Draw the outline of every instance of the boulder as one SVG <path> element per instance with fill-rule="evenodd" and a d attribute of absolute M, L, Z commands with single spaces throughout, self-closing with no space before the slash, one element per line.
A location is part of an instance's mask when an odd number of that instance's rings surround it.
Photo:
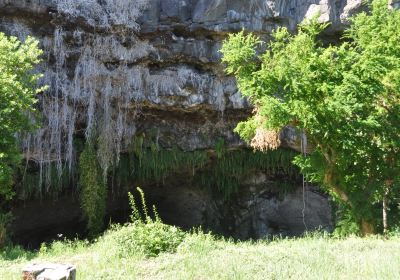
<path fill-rule="evenodd" d="M 22 278 L 24 280 L 76 280 L 76 270 L 75 266 L 71 265 L 63 264 L 43 263 L 41 264 L 30 264 L 23 269 Z"/>

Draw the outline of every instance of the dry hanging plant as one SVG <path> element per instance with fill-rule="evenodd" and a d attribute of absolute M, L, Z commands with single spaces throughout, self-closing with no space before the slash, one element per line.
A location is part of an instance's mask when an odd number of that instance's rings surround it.
<path fill-rule="evenodd" d="M 255 113 L 255 117 L 256 121 L 260 123 L 262 125 L 259 125 L 255 132 L 255 136 L 252 139 L 250 144 L 254 149 L 262 151 L 273 150 L 274 150 L 278 149 L 281 143 L 279 136 L 279 132 L 278 132 L 274 130 L 269 130 L 265 128 L 262 124 L 265 124 L 266 120 L 266 118 L 262 116 L 259 115 L 259 111 L 257 107 L 253 113 Z"/>
<path fill-rule="evenodd" d="M 256 131 L 255 135 L 251 141 L 251 147 L 258 150 L 263 151 L 271 150 L 275 150 L 280 146 L 281 142 L 279 138 L 279 133 L 276 133 L 278 132 L 272 130 L 268 130 L 264 128 L 257 128 Z"/>

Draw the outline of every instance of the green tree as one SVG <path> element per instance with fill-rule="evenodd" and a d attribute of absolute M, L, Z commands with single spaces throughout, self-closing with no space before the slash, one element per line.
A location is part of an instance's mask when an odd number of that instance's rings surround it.
<path fill-rule="evenodd" d="M 15 37 L 8 38 L 5 34 L 0 33 L 0 195 L 9 199 L 13 194 L 12 190 L 13 178 L 13 170 L 21 163 L 21 154 L 17 144 L 16 133 L 18 133 L 32 129 L 33 125 L 29 117 L 29 113 L 34 113 L 35 109 L 34 105 L 37 101 L 36 96 L 44 88 L 37 88 L 37 82 L 41 75 L 33 73 L 33 67 L 39 62 L 42 52 L 38 47 L 38 41 L 30 37 L 28 37 L 23 44 Z"/>
<path fill-rule="evenodd" d="M 11 199 L 14 194 L 12 189 L 14 171 L 21 162 L 22 156 L 17 144 L 16 134 L 32 129 L 33 125 L 28 115 L 35 112 L 36 94 L 45 88 L 37 88 L 37 82 L 41 75 L 33 73 L 33 67 L 40 62 L 40 57 L 42 52 L 38 47 L 38 41 L 29 37 L 22 44 L 17 38 L 13 37 L 8 38 L 5 34 L 0 33 L 0 245 L 4 241 L 6 225 L 10 215 L 1 213 L 4 206 L 5 201 Z"/>
<path fill-rule="evenodd" d="M 351 26 L 345 33 L 343 42 L 338 45 L 323 45 L 318 36 L 326 28 L 328 24 L 318 24 L 316 19 L 300 24 L 297 35 L 290 34 L 286 28 L 278 28 L 272 35 L 272 41 L 265 45 L 256 36 L 242 32 L 229 36 L 222 48 L 223 60 L 227 65 L 227 73 L 235 75 L 240 91 L 256 106 L 255 114 L 248 120 L 239 124 L 235 130 L 245 139 L 251 142 L 256 137 L 259 129 L 278 133 L 288 126 L 296 128 L 300 135 L 305 135 L 309 146 L 315 147 L 308 156 L 300 155 L 294 160 L 309 180 L 320 184 L 348 208 L 364 234 L 375 232 L 377 223 L 375 213 L 376 204 L 380 201 L 388 202 L 399 184 L 400 148 L 400 12 L 388 9 L 386 0 L 374 0 L 369 13 L 362 13 L 351 19 Z M 255 142 L 255 147 L 262 149 L 269 144 Z"/>

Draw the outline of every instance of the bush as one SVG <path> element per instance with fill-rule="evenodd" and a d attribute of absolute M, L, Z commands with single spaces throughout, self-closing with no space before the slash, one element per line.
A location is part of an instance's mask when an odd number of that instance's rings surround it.
<path fill-rule="evenodd" d="M 19 260 L 25 259 L 29 259 L 29 260 L 35 257 L 36 255 L 34 252 L 28 251 L 24 249 L 24 248 L 18 245 L 14 246 L 10 244 L 6 244 L 8 245 L 1 249 L 0 252 L 0 261 L 3 260 L 12 260 L 10 261 L 21 259 Z"/>
<path fill-rule="evenodd" d="M 154 218 L 149 216 L 143 192 L 140 188 L 136 188 L 141 195 L 142 209 L 140 212 L 135 203 L 134 197 L 129 192 L 129 197 L 132 210 L 131 218 L 132 222 L 121 227 L 117 227 L 115 239 L 119 247 L 120 253 L 124 256 L 136 255 L 139 254 L 148 257 L 154 257 L 159 255 L 160 253 L 167 252 L 171 253 L 176 251 L 177 247 L 181 244 L 185 237 L 185 233 L 180 229 L 174 226 L 167 225 L 162 222 L 154 206 L 153 209 Z"/>
<path fill-rule="evenodd" d="M 338 237 L 345 237 L 354 235 L 358 235 L 360 231 L 359 226 L 355 220 L 354 216 L 350 211 L 350 209 L 347 209 L 342 206 L 343 209 L 339 209 L 338 214 L 337 212 L 338 219 L 336 225 L 336 227 L 333 233 L 333 236 Z"/>
<path fill-rule="evenodd" d="M 126 256 L 141 254 L 147 257 L 153 257 L 157 256 L 161 253 L 166 252 L 170 253 L 175 252 L 180 243 L 182 242 L 185 236 L 185 233 L 176 227 L 164 224 L 159 221 L 149 221 L 145 222 L 136 222 L 124 226 L 118 229 L 118 233 L 115 240 L 119 244 L 121 255 Z"/>

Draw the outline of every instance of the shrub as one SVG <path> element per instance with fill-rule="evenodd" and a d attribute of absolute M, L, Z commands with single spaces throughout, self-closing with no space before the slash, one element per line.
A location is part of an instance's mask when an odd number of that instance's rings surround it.
<path fill-rule="evenodd" d="M 135 222 L 131 224 L 128 224 L 118 229 L 118 233 L 115 239 L 119 245 L 120 249 L 120 253 L 124 256 L 137 255 L 144 255 L 148 257 L 153 257 L 157 256 L 161 253 L 166 252 L 170 253 L 175 252 L 180 243 L 184 240 L 185 233 L 176 227 L 164 224 L 159 221 L 148 221 L 146 222 Z"/>
<path fill-rule="evenodd" d="M 348 209 L 343 209 L 339 215 L 340 219 L 336 222 L 336 227 L 333 233 L 333 236 L 338 237 L 344 237 L 354 235 L 358 235 L 359 233 L 359 227 L 357 223 L 354 218 L 354 214 L 353 216 Z"/>
<path fill-rule="evenodd" d="M 115 239 L 119 247 L 120 253 L 124 256 L 136 255 L 139 254 L 148 257 L 153 257 L 157 256 L 161 253 L 166 252 L 170 253 L 175 252 L 177 248 L 182 242 L 185 237 L 185 233 L 180 229 L 174 226 L 167 225 L 162 222 L 154 206 L 153 209 L 154 218 L 151 217 L 148 212 L 143 191 L 139 188 L 137 188 L 141 198 L 142 207 L 141 212 L 137 207 L 133 196 L 129 193 L 130 204 L 132 209 L 132 214 L 131 216 L 132 222 L 121 227 L 118 227 L 116 232 Z"/>

